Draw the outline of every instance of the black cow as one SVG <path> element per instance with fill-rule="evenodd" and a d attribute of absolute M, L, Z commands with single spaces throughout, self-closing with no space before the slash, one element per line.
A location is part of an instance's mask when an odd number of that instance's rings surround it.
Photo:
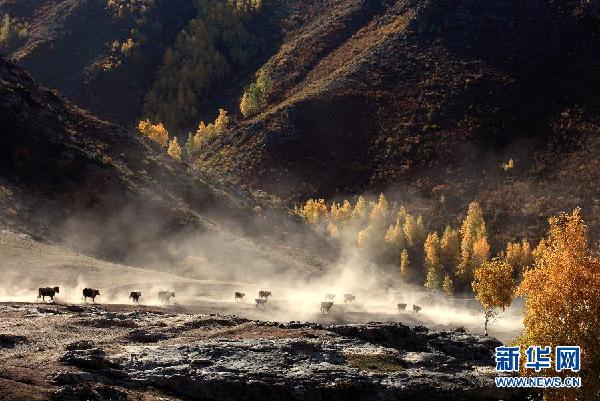
<path fill-rule="evenodd" d="M 259 298 L 264 299 L 268 299 L 268 297 L 272 296 L 272 293 L 269 291 L 262 290 L 260 291 L 259 292 Z"/>
<path fill-rule="evenodd" d="M 159 297 L 160 302 L 167 304 L 169 303 L 170 299 L 175 297 L 175 292 L 169 291 L 160 291 L 158 295 Z"/>
<path fill-rule="evenodd" d="M 243 300 L 245 296 L 245 293 L 239 292 L 235 292 L 234 295 L 234 299 L 237 303 L 238 300 L 244 301 Z"/>
<path fill-rule="evenodd" d="M 139 303 L 139 298 L 141 297 L 142 293 L 140 292 L 131 292 L 129 298 L 131 298 L 132 299 L 134 303 Z"/>
<path fill-rule="evenodd" d="M 320 310 L 322 314 L 328 313 L 332 307 L 334 303 L 329 301 L 330 302 L 321 302 Z"/>
<path fill-rule="evenodd" d="M 95 297 L 100 295 L 99 289 L 85 288 L 83 290 L 84 303 L 85 302 L 87 301 L 87 298 L 91 298 L 94 303 L 95 303 Z"/>
<path fill-rule="evenodd" d="M 412 307 L 414 312 L 417 313 L 422 309 L 421 307 L 417 305 L 413 305 L 413 307 Z"/>
<path fill-rule="evenodd" d="M 397 304 L 397 307 L 399 311 L 405 311 L 407 306 L 407 304 L 405 303 L 401 303 Z"/>
<path fill-rule="evenodd" d="M 256 306 L 254 307 L 264 309 L 268 299 L 259 298 L 255 299 Z"/>
<path fill-rule="evenodd" d="M 43 287 L 38 289 L 38 295 L 37 299 L 42 298 L 45 303 L 45 297 L 50 297 L 51 301 L 53 298 L 58 292 L 59 294 L 59 287 Z"/>
<path fill-rule="evenodd" d="M 351 303 L 357 298 L 354 295 L 350 294 L 344 294 L 344 303 Z"/>

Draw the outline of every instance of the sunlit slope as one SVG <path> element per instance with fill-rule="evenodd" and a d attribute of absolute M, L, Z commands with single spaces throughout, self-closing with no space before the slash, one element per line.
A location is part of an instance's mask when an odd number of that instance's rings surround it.
<path fill-rule="evenodd" d="M 458 222 L 469 201 L 479 198 L 494 231 L 502 232 L 502 241 L 522 236 L 539 236 L 549 215 L 581 205 L 596 238 L 600 211 L 600 200 L 595 189 L 600 179 L 598 125 L 598 69 L 598 18 L 592 8 L 578 2 L 396 1 L 346 1 L 320 3 L 320 12 L 288 34 L 278 52 L 263 66 L 273 80 L 267 106 L 257 116 L 246 119 L 239 127 L 206 147 L 199 164 L 212 173 L 236 176 L 242 184 L 263 188 L 293 202 L 313 196 L 330 198 L 397 187 L 410 198 L 425 199 L 416 204 L 441 214 L 440 225 Z"/>

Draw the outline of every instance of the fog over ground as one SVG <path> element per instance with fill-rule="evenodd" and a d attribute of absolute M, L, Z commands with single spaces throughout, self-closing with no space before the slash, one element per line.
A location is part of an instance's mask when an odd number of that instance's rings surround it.
<path fill-rule="evenodd" d="M 326 324 L 359 323 L 371 321 L 395 321 L 437 329 L 464 327 L 470 331 L 481 332 L 483 328 L 483 315 L 475 300 L 449 299 L 442 295 L 425 292 L 422 287 L 408 285 L 380 271 L 378 267 L 364 262 L 355 254 L 346 254 L 324 274 L 313 277 L 302 277 L 295 273 L 271 275 L 254 272 L 251 280 L 238 281 L 230 280 L 192 279 L 164 272 L 154 271 L 106 262 L 76 253 L 56 245 L 42 244 L 24 235 L 4 230 L 0 234 L 0 271 L 2 278 L 0 285 L 0 302 L 43 302 L 36 299 L 38 287 L 59 286 L 60 290 L 54 301 L 60 303 L 83 304 L 82 290 L 87 287 L 98 288 L 101 294 L 95 302 L 106 304 L 131 304 L 130 291 L 142 291 L 140 306 L 162 306 L 172 312 L 234 314 L 252 319 L 275 321 L 312 321 Z M 491 325 L 490 334 L 504 341 L 512 341 L 522 328 L 519 305 L 515 305 L 500 315 L 499 319 Z M 273 295 L 264 309 L 257 309 L 253 303 L 260 290 L 270 290 Z M 335 294 L 334 305 L 329 314 L 320 314 L 320 302 L 325 300 L 325 294 Z M 167 305 L 162 305 L 158 298 L 158 291 L 173 290 L 177 296 Z M 343 294 L 353 294 L 357 299 L 350 304 L 343 303 Z M 237 291 L 247 294 L 242 302 L 236 302 L 233 295 Z M 402 312 L 397 309 L 397 303 L 407 303 L 407 310 Z M 413 304 L 423 308 L 418 314 L 412 311 Z"/>

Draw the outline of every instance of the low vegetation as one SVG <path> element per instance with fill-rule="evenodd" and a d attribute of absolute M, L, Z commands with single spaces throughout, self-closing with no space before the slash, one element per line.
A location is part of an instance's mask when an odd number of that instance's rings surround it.
<path fill-rule="evenodd" d="M 268 73 L 264 70 L 260 70 L 257 75 L 256 81 L 251 84 L 245 91 L 240 102 L 240 111 L 245 117 L 249 117 L 255 115 L 264 110 L 267 104 L 268 97 L 272 89 L 273 83 Z"/>
<path fill-rule="evenodd" d="M 29 28 L 27 23 L 20 23 L 8 14 L 4 14 L 0 26 L 0 51 L 5 52 L 9 52 L 16 47 L 23 43 L 29 36 Z"/>

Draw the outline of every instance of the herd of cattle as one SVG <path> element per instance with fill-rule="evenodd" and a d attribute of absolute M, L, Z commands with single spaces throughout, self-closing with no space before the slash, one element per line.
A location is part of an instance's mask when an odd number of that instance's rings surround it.
<path fill-rule="evenodd" d="M 320 312 L 323 314 L 328 314 L 334 305 L 336 295 L 328 293 L 324 295 L 326 300 L 320 303 Z M 44 287 L 39 289 L 38 294 L 38 298 L 44 301 L 47 296 L 53 301 L 55 295 L 60 291 L 59 287 Z M 255 308 L 264 309 L 268 302 L 268 300 L 272 295 L 271 291 L 261 290 L 258 294 L 258 298 L 255 299 Z M 100 295 L 100 290 L 86 287 L 83 291 L 83 298 L 85 302 L 89 297 L 95 304 L 95 298 Z M 168 304 L 175 295 L 175 291 L 159 291 L 158 296 L 161 303 Z M 129 296 L 133 303 L 138 304 L 141 297 L 142 293 L 138 291 L 132 291 Z M 353 294 L 343 294 L 343 300 L 345 304 L 350 304 L 357 299 Z M 234 292 L 234 302 L 244 302 L 246 294 L 241 292 Z M 400 303 L 396 305 L 400 312 L 406 311 L 408 304 L 404 303 Z M 420 306 L 413 304 L 412 309 L 414 313 L 418 313 L 422 309 Z"/>
<path fill-rule="evenodd" d="M 325 295 L 325 301 L 320 303 L 320 312 L 323 314 L 328 314 L 334 305 L 334 302 L 337 295 L 329 293 Z M 273 294 L 269 291 L 261 290 L 258 294 L 258 298 L 254 299 L 256 308 L 264 309 L 268 301 L 268 298 Z M 343 300 L 345 304 L 350 304 L 356 300 L 356 296 L 352 294 L 343 294 Z M 234 302 L 244 302 L 246 294 L 241 292 L 234 292 Z M 400 312 L 406 311 L 408 304 L 400 303 L 396 305 Z M 420 306 L 413 304 L 412 307 L 414 313 L 418 313 L 422 309 Z"/>
<path fill-rule="evenodd" d="M 60 287 L 43 287 L 38 289 L 38 299 L 45 301 L 47 296 L 52 301 L 56 294 L 60 293 Z M 95 298 L 100 295 L 100 291 L 98 289 L 88 288 L 83 288 L 83 298 L 85 302 L 89 297 L 95 304 Z M 159 291 L 158 296 L 159 300 L 164 304 L 168 304 L 171 299 L 175 297 L 175 292 L 171 291 Z M 131 291 L 129 297 L 133 303 L 138 304 L 143 292 L 138 291 Z"/>

